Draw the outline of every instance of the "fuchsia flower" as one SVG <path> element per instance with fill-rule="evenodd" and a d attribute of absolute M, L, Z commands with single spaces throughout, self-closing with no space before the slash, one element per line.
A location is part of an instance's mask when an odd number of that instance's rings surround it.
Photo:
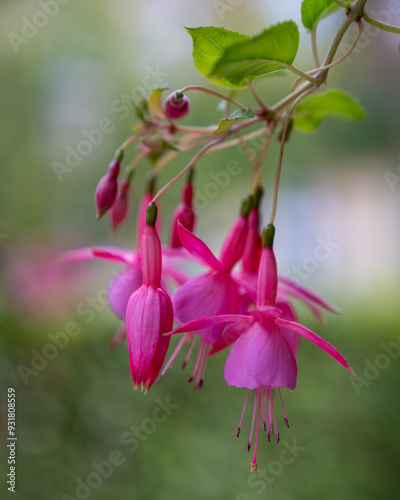
<path fill-rule="evenodd" d="M 237 312 L 240 306 L 240 300 L 239 285 L 229 276 L 233 267 L 242 256 L 246 240 L 248 225 L 248 218 L 252 205 L 252 198 L 248 196 L 243 203 L 240 216 L 229 233 L 222 247 L 220 259 L 218 260 L 204 242 L 182 226 L 182 224 L 178 224 L 179 237 L 183 247 L 197 260 L 211 269 L 188 281 L 175 292 L 172 297 L 175 315 L 175 320 L 179 323 L 185 323 L 197 318 Z M 195 389 L 200 388 L 203 384 L 207 357 L 210 347 L 221 335 L 224 325 L 214 325 L 202 331 L 202 339 L 193 372 L 188 382 L 195 380 Z M 192 351 L 196 340 L 195 336 L 186 336 L 184 340 L 179 344 L 161 374 L 163 376 L 176 356 L 185 341 L 190 340 L 189 355 Z"/>
<path fill-rule="evenodd" d="M 171 330 L 173 323 L 173 309 L 171 299 L 161 285 L 161 272 L 162 268 L 161 249 L 161 243 L 155 225 L 157 217 L 157 208 L 155 204 L 150 204 L 147 211 L 146 223 L 140 243 L 140 251 L 143 279 L 143 285 L 133 293 L 128 302 L 126 313 L 126 330 L 129 348 L 130 365 L 131 373 L 135 389 L 141 384 L 147 393 L 157 376 L 165 359 L 168 348 L 170 338 L 161 334 Z"/>
<path fill-rule="evenodd" d="M 92 248 L 83 248 L 67 252 L 63 256 L 63 262 L 72 262 L 97 258 L 125 265 L 124 270 L 117 274 L 111 281 L 108 288 L 108 303 L 113 313 L 123 321 L 125 321 L 127 305 L 130 297 L 143 283 L 141 258 L 139 250 L 108 246 L 101 246 Z M 169 283 L 179 286 L 186 282 L 189 277 L 176 266 L 184 257 L 178 249 L 167 248 L 162 250 L 163 268 L 163 288 L 167 288 Z M 154 178 L 151 178 L 147 190 L 141 202 L 137 220 L 137 245 L 139 246 L 142 234 L 145 230 L 146 210 L 153 197 Z M 115 348 L 125 337 L 125 325 L 122 325 L 110 343 L 110 348 Z M 160 215 L 158 215 L 156 229 L 159 225 Z"/>
<path fill-rule="evenodd" d="M 229 323 L 237 324 L 240 333 L 233 345 L 225 364 L 224 375 L 229 386 L 248 388 L 245 404 L 237 432 L 238 436 L 250 390 L 255 390 L 254 409 L 248 448 L 250 450 L 255 420 L 256 418 L 256 431 L 254 453 L 251 470 L 256 470 L 257 466 L 256 457 L 259 425 L 261 416 L 269 437 L 274 427 L 277 443 L 279 438 L 272 395 L 273 387 L 278 390 L 282 403 L 281 388 L 295 389 L 297 377 L 297 365 L 291 342 L 284 333 L 288 330 L 293 335 L 299 335 L 312 342 L 353 373 L 345 358 L 329 343 L 299 323 L 283 318 L 283 311 L 276 306 L 278 283 L 277 266 L 273 249 L 274 227 L 270 225 L 263 231 L 263 247 L 258 277 L 256 310 L 248 310 L 248 314 L 227 314 L 193 320 L 175 329 L 172 333 L 196 332 L 203 338 L 208 338 L 207 329 Z M 289 426 L 285 409 L 285 424 Z"/>
<path fill-rule="evenodd" d="M 177 207 L 172 217 L 171 224 L 170 239 L 169 243 L 171 248 L 181 248 L 182 246 L 179 235 L 179 229 L 178 222 L 186 229 L 192 233 L 195 225 L 196 217 L 192 206 L 193 192 L 192 178 L 193 174 L 193 168 L 187 181 L 184 185 L 182 191 L 182 201 Z"/>

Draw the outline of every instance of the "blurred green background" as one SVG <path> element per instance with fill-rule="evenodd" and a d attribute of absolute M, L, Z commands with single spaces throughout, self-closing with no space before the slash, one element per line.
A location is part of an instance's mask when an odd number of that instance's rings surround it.
<path fill-rule="evenodd" d="M 0 239 L 2 286 L 0 299 L 1 441 L 1 498 L 7 498 L 6 395 L 10 385 L 17 390 L 17 492 L 13 498 L 28 500 L 52 500 L 64 498 L 119 499 L 187 499 L 353 499 L 398 498 L 400 343 L 399 303 L 400 207 L 399 87 L 400 83 L 398 36 L 367 29 L 351 59 L 332 71 L 327 85 L 351 91 L 365 107 L 369 119 L 363 123 L 326 121 L 314 135 L 294 134 L 285 153 L 277 223 L 277 259 L 281 272 L 293 275 L 323 294 L 343 311 L 320 325 L 301 309 L 301 320 L 340 349 L 360 378 L 355 379 L 312 345 L 301 344 L 297 390 L 283 392 L 291 426 L 285 430 L 279 409 L 281 444 L 268 444 L 263 434 L 257 460 L 269 479 L 248 472 L 251 458 L 245 451 L 251 416 L 249 410 L 239 440 L 235 435 L 246 391 L 227 387 L 223 378 L 224 353 L 209 360 L 204 388 L 195 394 L 186 382 L 189 374 L 179 369 L 181 357 L 159 385 L 145 395 L 132 390 L 126 344 L 110 351 L 107 346 L 119 323 L 104 304 L 105 288 L 118 266 L 93 261 L 60 269 L 52 262 L 58 251 L 95 244 L 134 245 L 136 209 L 143 189 L 144 167 L 135 176 L 130 219 L 116 235 L 110 236 L 107 221 L 95 222 L 94 191 L 116 148 L 130 133 L 135 121 L 127 103 L 155 83 L 178 88 L 194 83 L 210 86 L 193 68 L 190 38 L 182 26 L 214 25 L 251 33 L 280 20 L 292 18 L 300 22 L 300 1 L 215 1 L 108 0 L 29 2 L 3 0 L 0 5 L 1 63 L 0 81 L 1 127 Z M 233 159 L 241 163 L 241 173 L 199 210 L 198 234 L 217 252 L 250 181 L 250 165 L 241 152 L 234 149 L 209 156 L 198 168 L 197 189 L 204 194 L 204 186 Z M 112 130 L 60 181 L 53 170 L 54 162 L 65 163 L 65 156 L 105 119 L 110 119 Z M 183 123 L 208 124 L 219 120 L 214 97 L 192 93 L 192 111 Z M 290 90 L 291 78 L 279 76 L 258 81 L 258 90 L 270 105 Z M 368 1 L 369 9 L 389 23 L 400 24 L 397 2 Z M 275 143 L 266 162 L 264 218 L 268 219 L 277 148 Z M 321 24 L 320 45 L 326 49 L 343 14 L 337 14 Z M 165 242 L 169 217 L 179 197 L 179 185 L 162 199 Z M 57 354 L 48 347 L 53 336 L 71 327 L 76 333 Z M 297 65 L 305 69 L 311 65 L 308 35 L 303 30 Z M 118 461 L 108 476 L 96 484 L 94 465 L 111 459 Z M 21 378 L 21 365 L 29 367 L 45 349 L 50 358 L 34 373 Z M 328 259 L 317 262 L 313 255 L 321 240 L 335 242 Z M 154 410 L 168 399 L 174 407 L 165 421 L 154 424 Z M 279 463 L 282 450 L 295 442 L 301 449 L 291 464 Z M 160 186 L 186 163 L 188 156 L 168 166 L 159 178 Z M 142 428 L 138 446 L 125 442 L 132 425 Z M 93 488 L 79 490 L 79 481 L 92 482 Z M 244 93 L 241 100 L 252 106 L 252 97 Z"/>

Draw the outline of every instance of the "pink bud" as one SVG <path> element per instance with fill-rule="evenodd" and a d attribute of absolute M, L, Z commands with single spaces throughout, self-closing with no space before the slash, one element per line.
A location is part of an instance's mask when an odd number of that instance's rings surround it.
<path fill-rule="evenodd" d="M 248 219 L 253 203 L 253 198 L 249 196 L 242 202 L 241 214 L 235 223 L 225 240 L 220 255 L 220 260 L 227 272 L 230 272 L 233 267 L 242 257 L 245 248 L 248 230 Z"/>
<path fill-rule="evenodd" d="M 110 214 L 112 229 L 115 230 L 123 223 L 127 216 L 129 207 L 129 202 L 128 197 L 130 186 L 129 180 L 125 178 L 123 180 L 116 200 L 112 207 Z"/>
<path fill-rule="evenodd" d="M 182 202 L 177 207 L 172 217 L 170 236 L 170 246 L 173 248 L 181 248 L 182 246 L 179 236 L 178 227 L 178 220 L 183 227 L 193 233 L 195 222 L 195 214 L 192 207 L 193 187 L 189 179 L 184 186 L 182 192 Z"/>
<path fill-rule="evenodd" d="M 250 214 L 249 219 L 249 226 L 245 249 L 243 255 L 242 263 L 244 271 L 249 273 L 256 274 L 258 271 L 261 255 L 262 248 L 261 237 L 259 233 L 259 212 L 257 208 L 254 208 Z"/>
<path fill-rule="evenodd" d="M 164 106 L 164 110 L 166 117 L 170 119 L 177 120 L 182 118 L 188 114 L 190 106 L 190 102 L 187 96 L 178 91 L 175 91 L 170 94 L 166 98 Z"/>
<path fill-rule="evenodd" d="M 140 246 L 140 251 L 143 280 L 143 285 L 133 293 L 128 302 L 126 314 L 126 324 L 129 349 L 131 374 L 135 388 L 140 384 L 148 390 L 156 379 L 164 361 L 169 345 L 170 337 L 161 335 L 172 330 L 173 322 L 173 309 L 171 299 L 161 286 L 161 273 L 162 269 L 161 250 L 161 243 L 155 225 L 157 217 L 157 206 L 151 202 L 146 213 L 146 225 L 143 230 Z"/>
<path fill-rule="evenodd" d="M 148 390 L 156 379 L 164 361 L 170 341 L 170 336 L 161 335 L 172 330 L 173 322 L 173 310 L 170 297 L 163 289 L 143 284 L 139 289 L 134 292 L 128 302 L 126 320 L 127 338 L 128 342 L 131 374 L 135 389 L 141 384 Z"/>
<path fill-rule="evenodd" d="M 95 198 L 97 210 L 97 219 L 100 219 L 113 205 L 115 201 L 117 195 L 118 187 L 117 179 L 119 172 L 120 168 L 120 164 L 118 160 L 114 159 L 110 164 L 108 168 L 107 174 L 102 177 L 99 182 L 97 186 L 95 194 Z"/>
<path fill-rule="evenodd" d="M 257 298 L 257 307 L 261 307 L 267 305 L 275 305 L 278 285 L 278 276 L 277 265 L 273 249 L 273 244 L 275 228 L 271 224 L 264 228 L 262 238 L 263 246 L 258 275 Z"/>

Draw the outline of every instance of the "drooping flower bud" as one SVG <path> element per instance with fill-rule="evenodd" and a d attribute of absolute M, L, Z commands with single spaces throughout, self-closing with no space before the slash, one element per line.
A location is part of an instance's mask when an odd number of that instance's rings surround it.
<path fill-rule="evenodd" d="M 114 231 L 123 223 L 126 218 L 128 214 L 129 206 L 129 198 L 128 198 L 130 187 L 130 179 L 125 177 L 122 181 L 116 200 L 112 207 L 110 212 L 111 226 Z"/>
<path fill-rule="evenodd" d="M 257 293 L 257 307 L 260 307 L 268 305 L 275 305 L 277 293 L 278 279 L 277 265 L 273 249 L 273 245 L 275 232 L 275 228 L 271 223 L 263 229 L 262 238 L 262 242 L 263 248 L 259 267 Z"/>
<path fill-rule="evenodd" d="M 252 274 L 256 274 L 258 271 L 261 255 L 262 247 L 261 237 L 259 231 L 259 206 L 261 198 L 263 192 L 261 187 L 258 187 L 254 193 L 254 205 L 249 217 L 249 225 L 248 234 L 242 260 L 243 270 L 248 273 Z"/>
<path fill-rule="evenodd" d="M 220 260 L 227 272 L 230 272 L 234 265 L 241 259 L 245 248 L 248 229 L 248 218 L 253 206 L 253 196 L 247 196 L 242 204 L 240 217 L 238 218 L 225 240 L 221 251 Z"/>
<path fill-rule="evenodd" d="M 126 319 L 127 337 L 129 349 L 131 373 L 135 389 L 141 384 L 147 391 L 156 379 L 164 361 L 169 345 L 170 337 L 162 334 L 171 331 L 173 323 L 173 309 L 170 297 L 161 286 L 161 272 L 162 268 L 161 251 L 161 243 L 156 230 L 157 208 L 152 202 L 147 209 L 146 218 L 146 224 L 144 228 L 140 244 L 140 250 L 143 278 L 143 285 L 131 295 L 127 306 Z"/>
<path fill-rule="evenodd" d="M 196 217 L 192 205 L 193 194 L 192 177 L 192 170 L 187 181 L 184 185 L 182 191 L 182 200 L 176 209 L 171 220 L 170 241 L 170 246 L 173 248 L 181 248 L 182 246 L 179 236 L 178 227 L 178 220 L 185 229 L 193 232 Z"/>
<path fill-rule="evenodd" d="M 112 207 L 116 199 L 118 188 L 118 184 L 117 180 L 120 169 L 120 163 L 123 156 L 123 152 L 119 151 L 116 156 L 109 165 L 107 173 L 102 177 L 98 183 L 95 194 L 95 198 L 97 210 L 96 218 L 99 219 Z"/>
<path fill-rule="evenodd" d="M 167 97 L 164 104 L 164 110 L 166 117 L 173 120 L 177 120 L 182 118 L 188 114 L 190 106 L 190 101 L 186 95 L 179 91 L 175 91 L 170 94 Z"/>

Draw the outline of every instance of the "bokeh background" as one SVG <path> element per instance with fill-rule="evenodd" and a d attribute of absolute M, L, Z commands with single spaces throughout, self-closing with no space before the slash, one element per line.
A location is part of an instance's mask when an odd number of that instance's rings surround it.
<path fill-rule="evenodd" d="M 340 348 L 360 378 L 355 379 L 314 346 L 302 343 L 297 390 L 283 392 L 291 426 L 287 431 L 281 424 L 281 444 L 267 444 L 264 435 L 258 453 L 259 466 L 269 479 L 248 472 L 250 459 L 246 452 L 250 410 L 239 440 L 234 437 L 246 391 L 227 387 L 223 378 L 224 354 L 209 360 L 204 388 L 194 394 L 178 364 L 146 396 L 132 390 L 126 344 L 110 352 L 107 346 L 119 323 L 104 303 L 105 288 L 119 266 L 94 261 L 60 268 L 53 259 L 62 250 L 97 244 L 134 245 L 136 209 L 143 189 L 145 170 L 142 165 L 135 178 L 130 219 L 116 235 L 110 235 L 107 220 L 95 222 L 94 189 L 119 144 L 130 134 L 135 121 L 128 102 L 156 84 L 179 88 L 192 83 L 210 86 L 193 68 L 190 39 L 183 26 L 217 25 L 252 34 L 280 20 L 292 18 L 300 24 L 300 1 L 228 0 L 170 0 L 2 1 L 0 5 L 0 78 L 1 126 L 0 241 L 2 285 L 0 300 L 0 344 L 1 498 L 7 498 L 6 401 L 7 386 L 17 388 L 17 492 L 13 498 L 28 500 L 87 498 L 95 500 L 164 499 L 355 499 L 398 498 L 400 381 L 399 266 L 400 245 L 399 36 L 368 29 L 351 59 L 332 71 L 327 85 L 351 91 L 365 107 L 368 118 L 365 122 L 326 121 L 314 135 L 294 133 L 285 154 L 277 223 L 276 249 L 279 269 L 325 295 L 342 310 L 341 316 L 328 315 L 324 324 L 318 324 L 306 310 L 299 310 L 303 322 Z M 232 159 L 240 163 L 240 174 L 229 179 L 229 185 L 201 206 L 197 232 L 217 253 L 250 180 L 250 164 L 237 148 L 210 156 L 198 165 L 197 186 L 199 193 Z M 111 130 L 60 180 L 54 172 L 54 162 L 65 164 L 66 155 L 105 119 L 110 119 Z M 209 124 L 219 119 L 214 97 L 192 93 L 192 110 L 184 123 Z M 270 105 L 289 91 L 291 77 L 278 76 L 258 81 L 257 88 Z M 399 2 L 369 1 L 368 8 L 387 22 L 400 24 Z M 274 143 L 266 163 L 264 213 L 268 218 L 277 147 Z M 320 24 L 320 47 L 326 49 L 343 14 L 337 14 Z M 178 201 L 179 185 L 162 199 L 165 241 L 169 215 Z M 96 484 L 94 464 L 110 460 L 110 456 L 120 458 L 109 475 Z M 297 65 L 306 68 L 311 66 L 309 38 L 303 29 Z M 53 336 L 69 329 L 75 333 L 56 355 L 48 346 Z M 280 455 L 286 444 L 302 447 L 291 464 L 279 465 Z M 154 424 L 153 411 L 168 399 L 174 407 L 165 421 Z M 159 181 L 161 185 L 185 164 L 186 156 L 164 170 Z M 317 260 L 313 254 L 321 241 L 333 242 L 326 260 Z M 133 425 L 143 430 L 137 447 L 123 440 Z M 21 366 L 38 369 L 21 377 Z M 242 94 L 243 102 L 254 104 L 250 95 Z M 39 360 L 44 351 L 53 359 Z"/>

